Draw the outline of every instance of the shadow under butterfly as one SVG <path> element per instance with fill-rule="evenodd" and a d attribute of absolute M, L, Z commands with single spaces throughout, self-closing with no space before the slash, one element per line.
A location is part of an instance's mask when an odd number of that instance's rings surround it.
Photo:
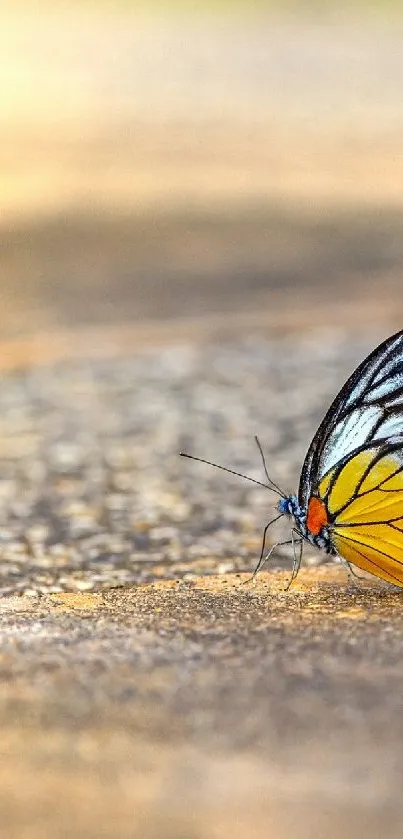
<path fill-rule="evenodd" d="M 355 566 L 403 589 L 403 329 L 379 345 L 357 368 L 344 385 L 329 408 L 310 445 L 301 470 L 298 495 L 286 495 L 269 476 L 260 442 L 255 438 L 262 458 L 267 484 L 228 468 L 184 452 L 180 455 L 218 468 L 264 487 L 278 495 L 277 514 L 264 528 L 261 553 L 252 580 L 279 545 L 292 544 L 294 556 L 292 573 L 288 588 L 296 577 L 301 564 L 304 541 L 309 543 L 331 555 L 345 560 L 350 568 Z M 292 520 L 291 538 L 273 545 L 265 554 L 267 530 L 284 515 Z"/>

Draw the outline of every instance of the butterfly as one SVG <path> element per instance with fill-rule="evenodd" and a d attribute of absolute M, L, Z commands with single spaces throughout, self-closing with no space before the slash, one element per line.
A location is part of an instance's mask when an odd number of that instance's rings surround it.
<path fill-rule="evenodd" d="M 259 440 L 255 438 L 261 454 L 267 480 L 267 485 L 245 475 L 240 476 L 270 489 L 280 496 L 277 506 L 277 515 L 265 526 L 260 557 L 253 576 L 257 573 L 277 546 L 291 543 L 295 553 L 290 585 L 297 575 L 301 564 L 304 542 L 309 543 L 331 555 L 344 559 L 350 567 L 355 566 L 403 589 L 403 330 L 381 343 L 354 371 L 332 403 L 311 442 L 302 467 L 297 495 L 286 495 L 269 476 Z M 270 526 L 284 515 L 292 521 L 291 539 L 274 545 L 265 555 L 266 534 Z M 210 464 L 233 474 L 240 473 L 181 452 L 182 456 Z"/>

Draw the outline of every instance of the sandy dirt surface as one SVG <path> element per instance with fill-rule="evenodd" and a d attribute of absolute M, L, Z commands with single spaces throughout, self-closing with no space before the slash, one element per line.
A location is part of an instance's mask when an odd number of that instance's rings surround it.
<path fill-rule="evenodd" d="M 326 568 L 302 572 L 293 588 L 284 594 L 287 573 L 263 573 L 253 586 L 244 585 L 245 574 L 160 583 L 101 594 L 62 594 L 39 598 L 9 598 L 0 602 L 2 634 L 0 705 L 3 719 L 0 815 L 8 836 L 168 837 L 247 836 L 283 839 L 314 836 L 353 837 L 364 831 L 368 837 L 400 837 L 402 815 L 400 795 L 401 760 L 402 625 L 401 594 L 366 581 L 354 586 L 343 569 Z"/>

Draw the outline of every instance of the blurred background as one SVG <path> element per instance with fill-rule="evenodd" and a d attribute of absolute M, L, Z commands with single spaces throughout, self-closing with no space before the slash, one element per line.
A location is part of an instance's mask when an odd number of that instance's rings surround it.
<path fill-rule="evenodd" d="M 0 135 L 1 223 L 0 278 L 3 338 L 24 336 L 82 324 L 117 324 L 238 313 L 258 312 L 276 317 L 277 305 L 302 322 L 316 322 L 316 304 L 326 303 L 326 320 L 347 317 L 350 298 L 372 305 L 375 316 L 400 304 L 403 261 L 403 109 L 401 89 L 403 75 L 402 26 L 399 3 L 364 0 L 318 3 L 307 0 L 188 0 L 129 0 L 33 3 L 17 1 L 0 5 L 1 130 Z"/>
<path fill-rule="evenodd" d="M 303 565 L 311 564 L 312 590 L 302 581 L 286 597 L 260 574 L 255 588 L 240 586 L 235 574 L 254 569 L 275 498 L 265 490 L 178 457 L 181 448 L 262 479 L 264 471 L 252 436 L 259 434 L 272 476 L 287 491 L 296 491 L 303 456 L 326 407 L 352 369 L 382 337 L 403 326 L 403 6 L 396 0 L 33 0 L 0 0 L 0 718 L 0 822 L 7 837 L 132 837 L 178 839 L 213 837 L 293 839 L 402 836 L 402 612 L 400 595 L 354 590 L 342 568 L 336 595 L 316 565 L 322 556 L 307 547 Z M 292 549 L 281 544 L 273 558 L 280 567 L 291 569 Z M 276 525 L 268 534 L 267 548 L 277 540 Z"/>

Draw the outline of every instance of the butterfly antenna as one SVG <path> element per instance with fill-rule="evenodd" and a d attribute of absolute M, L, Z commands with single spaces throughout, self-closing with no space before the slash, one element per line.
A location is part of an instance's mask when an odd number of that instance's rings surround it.
<path fill-rule="evenodd" d="M 277 487 L 273 486 L 273 482 L 270 481 L 270 486 L 260 481 L 228 468 L 205 459 L 194 456 L 184 452 L 180 452 L 179 455 L 186 458 L 209 465 L 226 472 L 254 483 L 265 488 L 273 491 L 281 497 L 284 497 L 284 495 Z"/>
<path fill-rule="evenodd" d="M 255 441 L 259 451 L 262 461 L 265 474 L 270 485 L 272 489 L 278 493 L 281 497 L 285 498 L 285 493 L 280 490 L 280 489 L 271 478 L 269 475 L 267 468 L 264 453 L 259 439 L 255 434 Z"/>

